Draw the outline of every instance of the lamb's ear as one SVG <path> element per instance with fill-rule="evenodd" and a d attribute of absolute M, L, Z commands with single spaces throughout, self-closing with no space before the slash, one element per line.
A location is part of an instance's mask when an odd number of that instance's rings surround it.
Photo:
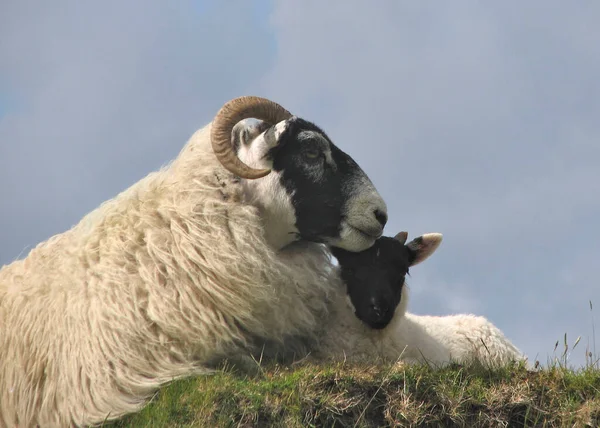
<path fill-rule="evenodd" d="M 408 234 L 406 231 L 402 231 L 398 233 L 394 238 L 402 244 L 404 245 L 405 244 L 407 240 Z"/>
<path fill-rule="evenodd" d="M 439 246 L 442 240 L 442 234 L 438 233 L 429 233 L 418 237 L 409 242 L 406 246 L 411 252 L 414 257 L 409 266 L 413 266 L 418 264 L 425 260 L 434 253 Z"/>

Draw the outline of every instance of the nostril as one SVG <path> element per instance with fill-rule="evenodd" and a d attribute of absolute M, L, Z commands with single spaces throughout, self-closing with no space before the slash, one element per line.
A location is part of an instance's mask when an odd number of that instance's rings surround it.
<path fill-rule="evenodd" d="M 382 313 L 381 307 L 380 306 L 375 304 L 371 304 L 371 310 L 376 317 L 381 317 Z"/>
<path fill-rule="evenodd" d="M 375 217 L 379 222 L 384 227 L 387 222 L 388 218 L 386 213 L 378 209 L 375 209 L 374 213 Z"/>

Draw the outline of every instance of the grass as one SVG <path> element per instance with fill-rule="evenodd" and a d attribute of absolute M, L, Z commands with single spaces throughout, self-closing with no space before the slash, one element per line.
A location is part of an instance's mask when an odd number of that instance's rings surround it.
<path fill-rule="evenodd" d="M 294 367 L 264 366 L 259 374 L 248 376 L 227 368 L 214 374 L 175 382 L 161 390 L 148 406 L 138 413 L 106 426 L 113 427 L 377 427 L 385 426 L 482 427 L 498 426 L 517 427 L 526 426 L 545 427 L 600 426 L 600 369 L 591 367 L 574 370 L 557 365 L 547 368 L 528 370 L 522 366 L 490 370 L 477 366 L 468 367 L 455 365 L 447 368 L 434 369 L 427 366 L 381 365 L 376 366 L 341 363 L 322 365 L 306 363 Z"/>
<path fill-rule="evenodd" d="M 563 340 L 563 350 L 557 353 L 560 341 L 556 342 L 553 358 L 542 368 L 536 360 L 533 371 L 520 364 L 493 370 L 477 365 L 467 366 L 455 365 L 438 369 L 425 365 L 328 363 L 320 365 L 306 361 L 292 366 L 262 365 L 257 362 L 257 370 L 251 376 L 228 365 L 211 375 L 196 377 L 174 382 L 159 391 L 151 402 L 140 412 L 103 426 L 112 428 L 141 427 L 383 427 L 391 426 L 414 427 L 600 427 L 600 360 L 596 351 L 592 301 L 588 304 L 592 315 L 592 340 L 585 348 L 586 367 L 570 368 L 569 358 L 580 342 L 579 336 L 570 347 L 565 333 Z"/>

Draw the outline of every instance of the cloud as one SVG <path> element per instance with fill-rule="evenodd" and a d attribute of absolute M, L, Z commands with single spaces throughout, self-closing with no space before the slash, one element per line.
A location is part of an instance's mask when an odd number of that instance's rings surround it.
<path fill-rule="evenodd" d="M 350 1 L 326 3 L 276 1 L 272 20 L 280 52 L 271 72 L 262 80 L 268 94 L 283 101 L 289 108 L 321 123 L 334 140 L 362 164 L 388 202 L 390 217 L 387 234 L 407 229 L 411 235 L 437 231 L 445 234 L 443 246 L 411 280 L 413 295 L 410 306 L 420 313 L 449 313 L 471 309 L 489 317 L 528 354 L 539 355 L 543 360 L 566 330 L 571 336 L 588 330 L 589 320 L 578 315 L 590 299 L 600 301 L 600 290 L 593 274 L 585 274 L 590 279 L 570 286 L 561 273 L 565 267 L 577 265 L 581 272 L 588 272 L 587 256 L 597 258 L 600 171 L 597 161 L 600 157 L 599 97 L 596 83 L 600 67 L 600 32 L 594 22 L 600 6 L 590 3 L 575 6 L 557 2 L 532 2 L 515 8 L 503 3 L 457 2 L 446 4 Z"/>
<path fill-rule="evenodd" d="M 411 272 L 416 279 L 412 277 L 407 278 L 407 283 L 409 287 L 409 294 L 410 298 L 409 303 L 410 312 L 422 315 L 437 315 L 441 316 L 451 313 L 481 313 L 485 308 L 484 303 L 470 292 L 471 287 L 467 284 L 458 282 L 450 282 L 430 273 L 426 270 L 412 267 Z"/>
<path fill-rule="evenodd" d="M 264 2 L 210 2 L 200 9 L 194 2 L 176 6 L 157 1 L 144 2 L 144 6 L 108 1 L 98 5 L 65 0 L 36 6 L 35 14 L 25 2 L 3 2 L 0 12 L 0 80 L 20 101 L 20 110 L 7 112 L 0 122 L 0 183 L 11 183 L 0 187 L 0 200 L 4 201 L 0 216 L 0 264 L 10 262 L 24 249 L 73 225 L 87 212 L 176 156 L 189 136 L 198 128 L 210 121 L 216 110 L 228 99 L 248 91 L 268 69 L 275 53 L 272 35 L 267 23 L 258 13 L 264 9 Z M 243 43 L 264 47 L 260 49 L 247 49 Z"/>

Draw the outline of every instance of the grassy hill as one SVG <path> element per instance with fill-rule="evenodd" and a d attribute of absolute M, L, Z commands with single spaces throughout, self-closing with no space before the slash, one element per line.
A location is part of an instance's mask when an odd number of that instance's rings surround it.
<path fill-rule="evenodd" d="M 529 371 L 522 366 L 495 370 L 474 366 L 454 366 L 442 369 L 434 369 L 427 366 L 373 365 L 338 363 L 324 366 L 304 362 L 293 367 L 271 366 L 260 367 L 257 374 L 245 375 L 227 368 L 214 374 L 175 382 L 162 390 L 142 412 L 104 426 L 117 427 L 345 427 L 417 426 L 448 427 L 454 426 L 475 427 L 517 427 L 526 426 L 545 427 L 600 426 L 600 370 L 590 367 L 578 370 L 567 369 L 560 365 Z"/>

